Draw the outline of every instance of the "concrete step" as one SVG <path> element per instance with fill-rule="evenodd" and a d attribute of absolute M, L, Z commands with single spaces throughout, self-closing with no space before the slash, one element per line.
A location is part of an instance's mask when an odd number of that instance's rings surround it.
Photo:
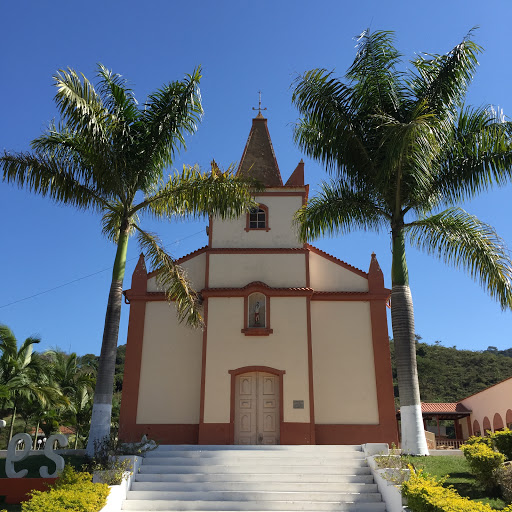
<path fill-rule="evenodd" d="M 356 502 L 360 501 L 369 502 L 376 502 L 381 501 L 381 494 L 374 492 L 361 493 L 341 492 L 324 492 L 302 491 L 282 492 L 260 491 L 206 491 L 192 492 L 170 491 L 128 491 L 127 496 L 127 500 L 158 500 L 181 501 L 229 501 L 250 502 L 281 501 L 293 500 L 295 502 L 299 501 L 312 502 Z"/>
<path fill-rule="evenodd" d="M 208 451 L 260 451 L 299 452 L 299 451 L 319 453 L 323 451 L 338 452 L 354 451 L 359 452 L 363 451 L 361 445 L 159 445 L 156 449 L 147 453 L 154 453 L 160 451 L 190 451 L 195 452 L 199 451 L 203 452 Z"/>
<path fill-rule="evenodd" d="M 327 459 L 331 458 L 336 459 L 360 459 L 364 458 L 364 453 L 360 451 L 329 451 L 325 450 L 319 451 L 302 450 L 294 451 L 282 451 L 270 450 L 266 451 L 260 450 L 209 450 L 205 451 L 199 450 L 195 451 L 187 450 L 156 450 L 145 453 L 145 459 L 176 457 L 190 459 L 202 459 L 211 460 L 223 458 L 230 459 L 234 458 L 255 459 L 269 457 L 277 457 L 281 459 L 295 459 L 297 458 L 312 459 L 319 457 Z"/>
<path fill-rule="evenodd" d="M 330 466 L 359 466 L 367 464 L 365 458 L 361 457 L 356 458 L 348 457 L 345 458 L 341 457 L 278 457 L 271 456 L 251 457 L 246 458 L 242 456 L 227 457 L 193 458 L 183 457 L 155 456 L 150 458 L 144 458 L 143 465 L 203 466 L 240 465 L 256 466 L 257 465 L 278 465 L 283 466 L 287 465 Z"/>
<path fill-rule="evenodd" d="M 373 483 L 373 477 L 368 469 L 367 473 L 355 474 L 320 474 L 292 473 L 270 474 L 259 474 L 256 480 L 253 473 L 219 474 L 192 473 L 188 474 L 146 473 L 139 473 L 135 475 L 135 482 L 165 482 L 188 483 L 221 483 L 240 482 L 245 483 L 257 481 L 262 483 L 281 482 L 287 483 L 300 482 L 316 484 L 319 483 Z"/>
<path fill-rule="evenodd" d="M 382 501 L 378 502 L 316 502 L 278 501 L 248 502 L 232 501 L 228 502 L 224 501 L 195 501 L 139 500 L 126 500 L 123 505 L 122 510 L 128 510 L 141 512 L 158 511 L 183 511 L 206 512 L 213 511 L 220 512 L 247 511 L 256 512 L 278 511 L 315 512 L 321 511 L 342 512 L 385 512 L 385 505 Z"/>
<path fill-rule="evenodd" d="M 256 491 L 281 492 L 301 492 L 314 490 L 314 492 L 333 492 L 366 493 L 373 493 L 377 492 L 377 485 L 372 483 L 322 482 L 296 482 L 248 481 L 210 482 L 197 482 L 193 483 L 175 482 L 146 482 L 134 481 L 131 487 L 131 491 L 156 491 L 160 492 L 167 491 L 199 492 L 214 491 L 241 491 L 245 492 Z"/>
<path fill-rule="evenodd" d="M 153 462 L 150 464 L 143 464 L 140 468 L 140 473 L 166 473 L 170 474 L 211 473 L 236 474 L 241 473 L 264 474 L 296 473 L 317 474 L 370 474 L 369 467 L 356 464 L 347 464 L 316 466 L 302 465 L 284 465 L 280 464 L 268 465 L 213 465 L 195 466 L 155 464 Z"/>

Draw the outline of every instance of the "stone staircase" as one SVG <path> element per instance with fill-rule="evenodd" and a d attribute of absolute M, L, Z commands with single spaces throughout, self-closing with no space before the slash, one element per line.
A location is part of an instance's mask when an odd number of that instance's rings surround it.
<path fill-rule="evenodd" d="M 147 453 L 123 505 L 123 510 L 143 512 L 154 511 L 320 511 L 385 512 L 385 507 L 360 446 L 217 446 L 165 445 Z"/>

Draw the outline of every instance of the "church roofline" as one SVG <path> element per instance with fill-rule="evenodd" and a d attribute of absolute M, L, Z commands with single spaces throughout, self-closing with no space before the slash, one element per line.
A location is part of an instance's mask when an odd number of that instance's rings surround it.
<path fill-rule="evenodd" d="M 362 277 L 368 278 L 368 273 L 363 271 L 324 251 L 307 243 L 305 247 L 314 253 L 324 257 L 329 260 Z"/>

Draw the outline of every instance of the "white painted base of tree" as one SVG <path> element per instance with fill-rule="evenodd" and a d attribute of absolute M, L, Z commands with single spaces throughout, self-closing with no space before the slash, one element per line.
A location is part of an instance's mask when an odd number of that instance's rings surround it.
<path fill-rule="evenodd" d="M 429 455 L 425 434 L 421 409 L 421 405 L 411 405 L 407 406 L 400 406 L 401 426 L 401 449 L 403 454 L 418 455 Z"/>
<path fill-rule="evenodd" d="M 89 436 L 86 450 L 86 454 L 91 457 L 94 455 L 95 449 L 95 442 L 98 443 L 109 437 L 110 433 L 111 422 L 112 404 L 94 404 L 93 406 Z"/>

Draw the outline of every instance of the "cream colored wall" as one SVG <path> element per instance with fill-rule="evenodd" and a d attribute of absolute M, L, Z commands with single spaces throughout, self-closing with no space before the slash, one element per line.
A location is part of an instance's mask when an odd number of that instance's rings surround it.
<path fill-rule="evenodd" d="M 237 253 L 233 254 L 211 254 L 209 268 L 209 288 L 224 287 L 242 287 L 253 281 L 261 281 L 272 287 L 302 287 L 306 285 L 305 268 L 305 254 L 254 254 Z"/>
<path fill-rule="evenodd" d="M 187 277 L 191 282 L 193 287 L 197 292 L 203 289 L 205 285 L 205 274 L 206 254 L 202 253 L 182 263 L 181 265 L 187 272 Z M 157 277 L 148 278 L 147 291 L 150 292 L 161 291 L 157 284 Z"/>
<path fill-rule="evenodd" d="M 231 221 L 226 220 L 214 219 L 212 231 L 212 248 L 257 248 L 268 247 L 279 248 L 302 247 L 297 238 L 295 230 L 292 225 L 294 214 L 302 205 L 302 196 L 256 196 L 255 200 L 268 207 L 269 223 L 270 231 L 259 231 L 255 230 L 245 231 L 246 225 L 246 215 Z M 296 189 L 286 189 L 287 193 Z M 296 188 L 302 192 L 305 188 Z"/>
<path fill-rule="evenodd" d="M 368 302 L 343 302 L 311 301 L 313 365 L 315 405 L 315 421 L 319 424 L 378 424 L 379 422 L 371 328 L 370 307 Z"/>
<path fill-rule="evenodd" d="M 472 411 L 471 418 L 471 423 L 473 426 L 473 421 L 477 419 L 483 434 L 483 422 L 485 415 L 489 418 L 491 425 L 493 431 L 493 421 L 495 413 L 500 413 L 504 426 L 506 426 L 506 413 L 508 409 L 512 409 L 512 379 L 508 379 L 498 384 L 479 393 L 469 397 L 461 401 L 464 406 Z"/>
<path fill-rule="evenodd" d="M 311 287 L 318 291 L 368 291 L 368 280 L 364 277 L 362 277 L 349 270 L 342 267 L 320 255 L 310 252 L 310 258 L 309 262 L 310 272 L 310 279 Z"/>
<path fill-rule="evenodd" d="M 469 431 L 467 423 L 467 418 L 463 418 L 459 420 L 459 424 L 461 425 L 462 431 L 462 437 L 464 440 L 469 438 Z"/>
<path fill-rule="evenodd" d="M 190 328 L 178 323 L 174 308 L 166 302 L 148 302 L 146 306 L 146 313 L 142 354 L 137 416 L 137 423 L 169 424 L 197 424 L 199 419 L 202 348 L 202 330 Z"/>
<path fill-rule="evenodd" d="M 204 419 L 206 423 L 226 423 L 230 421 L 231 375 L 227 372 L 241 367 L 257 365 L 268 366 L 285 371 L 283 389 L 284 422 L 309 422 L 309 397 L 307 343 L 306 298 L 271 297 L 270 302 L 270 326 L 274 331 L 272 335 L 261 337 L 246 336 L 240 332 L 244 325 L 244 298 L 208 298 L 207 360 L 206 365 L 205 402 Z M 293 409 L 293 400 L 304 400 L 304 409 Z"/>

